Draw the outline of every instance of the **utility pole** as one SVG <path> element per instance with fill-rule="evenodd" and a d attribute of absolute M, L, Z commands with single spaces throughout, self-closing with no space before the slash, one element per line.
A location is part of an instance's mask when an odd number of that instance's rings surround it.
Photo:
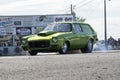
<path fill-rule="evenodd" d="M 105 34 L 104 33 L 105 37 L 105 45 L 107 49 L 107 42 L 106 44 L 107 40 L 107 18 L 106 14 L 107 16 L 106 5 L 106 0 L 104 0 L 104 22 Z M 107 0 L 110 1 L 112 0 Z"/>
<path fill-rule="evenodd" d="M 106 0 L 104 0 L 104 22 L 105 34 L 105 43 L 107 40 L 107 26 L 106 13 Z"/>
<path fill-rule="evenodd" d="M 71 14 L 73 14 L 73 7 L 71 3 Z"/>
<path fill-rule="evenodd" d="M 74 22 L 76 18 L 76 14 L 73 10 L 73 6 L 72 3 L 70 7 L 71 11 L 71 15 L 73 15 L 73 20 Z"/>

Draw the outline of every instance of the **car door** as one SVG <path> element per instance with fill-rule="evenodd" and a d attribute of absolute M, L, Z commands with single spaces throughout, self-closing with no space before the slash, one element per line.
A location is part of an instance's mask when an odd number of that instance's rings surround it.
<path fill-rule="evenodd" d="M 80 48 L 84 47 L 86 43 L 86 33 L 84 33 L 84 32 L 80 24 L 81 23 L 77 23 L 75 24 L 79 29 L 79 33 L 78 31 L 79 39 L 79 46 L 78 44 L 79 48 Z"/>
<path fill-rule="evenodd" d="M 73 33 L 72 40 L 73 38 L 71 45 L 74 47 L 71 47 L 75 49 L 80 48 L 80 44 L 82 43 L 81 40 L 80 36 L 81 37 L 80 33 L 81 35 L 82 30 L 79 24 L 78 23 L 74 23 L 73 26 Z"/>

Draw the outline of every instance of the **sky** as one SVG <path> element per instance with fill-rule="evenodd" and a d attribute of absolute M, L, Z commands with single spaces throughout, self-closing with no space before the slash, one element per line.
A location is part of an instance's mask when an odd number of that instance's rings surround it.
<path fill-rule="evenodd" d="M 0 0 L 0 16 L 11 15 L 41 15 L 58 14 L 70 14 L 70 7 L 71 3 L 73 6 L 73 10 L 76 14 L 76 16 L 81 18 L 81 17 L 86 19 L 86 21 L 84 22 L 88 23 L 94 28 L 98 35 L 99 40 L 104 39 L 104 0 Z M 107 10 L 107 38 L 109 38 L 111 36 L 116 39 L 120 38 L 120 4 L 120 0 L 106 0 Z"/>

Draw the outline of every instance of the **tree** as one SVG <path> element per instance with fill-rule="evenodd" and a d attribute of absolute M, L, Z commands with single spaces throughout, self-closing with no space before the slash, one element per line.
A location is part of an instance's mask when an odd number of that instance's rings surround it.
<path fill-rule="evenodd" d="M 85 18 L 81 17 L 82 18 L 76 17 L 76 20 L 74 21 L 81 22 L 85 22 L 87 20 Z"/>

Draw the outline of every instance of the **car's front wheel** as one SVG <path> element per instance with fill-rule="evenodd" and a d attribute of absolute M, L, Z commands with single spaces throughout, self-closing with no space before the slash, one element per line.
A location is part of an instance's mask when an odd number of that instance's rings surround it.
<path fill-rule="evenodd" d="M 66 41 L 62 46 L 59 52 L 61 54 L 66 54 L 68 49 L 68 45 Z"/>
<path fill-rule="evenodd" d="M 35 51 L 29 51 L 30 55 L 35 56 L 33 55 L 37 55 L 37 52 Z"/>
<path fill-rule="evenodd" d="M 93 41 L 90 39 L 87 44 L 86 47 L 81 49 L 82 53 L 91 53 L 93 48 Z"/>

